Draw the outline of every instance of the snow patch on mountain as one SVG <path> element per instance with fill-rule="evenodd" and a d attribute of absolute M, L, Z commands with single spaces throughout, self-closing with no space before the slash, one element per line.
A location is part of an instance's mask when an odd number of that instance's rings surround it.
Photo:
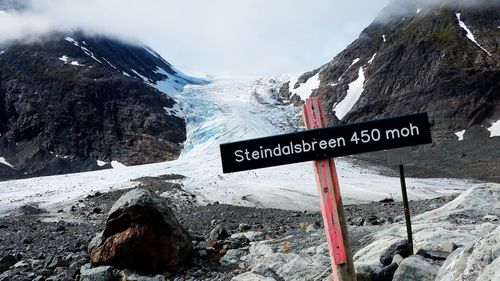
<path fill-rule="evenodd" d="M 138 76 L 146 83 L 150 82 L 148 81 L 150 80 L 146 77 L 137 72 L 135 69 L 130 69 L 131 71 L 132 72 Z"/>
<path fill-rule="evenodd" d="M 163 80 L 158 81 L 155 83 L 155 87 L 159 90 L 167 94 L 171 95 L 175 95 L 181 91 L 185 85 L 179 84 L 179 82 L 173 81 L 170 76 L 164 69 L 160 68 L 156 73 L 159 73 L 164 75 L 167 77 Z"/>
<path fill-rule="evenodd" d="M 86 66 L 81 64 L 77 61 L 73 61 L 69 62 L 69 60 L 68 56 L 64 55 L 62 57 L 58 58 L 58 59 L 62 61 L 66 64 L 69 64 L 75 66 Z"/>
<path fill-rule="evenodd" d="M 70 64 L 74 66 L 86 66 L 81 64 L 78 62 L 78 61 L 72 61 Z"/>
<path fill-rule="evenodd" d="M 313 91 L 318 88 L 321 82 L 319 78 L 319 71 L 317 74 L 309 78 L 306 82 L 301 84 L 298 88 L 294 89 L 293 90 L 291 86 L 290 88 L 291 95 L 296 94 L 303 100 L 309 98 Z"/>
<path fill-rule="evenodd" d="M 361 68 L 360 66 L 357 79 L 349 84 L 349 88 L 346 97 L 340 102 L 334 106 L 334 110 L 337 117 L 341 120 L 346 116 L 360 98 L 363 91 L 364 84 L 365 78 L 362 66 Z"/>
<path fill-rule="evenodd" d="M 376 52 L 368 62 L 369 65 L 372 64 L 372 63 L 374 60 L 377 54 Z"/>
<path fill-rule="evenodd" d="M 101 167 L 109 163 L 99 160 L 96 161 L 98 166 Z"/>
<path fill-rule="evenodd" d="M 68 36 L 63 39 L 69 42 L 78 47 L 79 47 L 79 43 L 73 38 Z"/>
<path fill-rule="evenodd" d="M 8 162 L 4 157 L 0 157 L 0 164 L 6 165 L 7 166 L 13 169 L 15 169 L 13 165 Z"/>
<path fill-rule="evenodd" d="M 490 132 L 490 137 L 493 137 L 500 136 L 500 120 L 495 121 L 497 122 L 492 123 L 490 127 L 486 129 Z"/>
<path fill-rule="evenodd" d="M 114 169 L 123 169 L 127 168 L 127 166 L 117 161 L 111 161 L 111 165 L 113 168 Z"/>
<path fill-rule="evenodd" d="M 355 65 L 355 64 L 359 62 L 359 60 L 361 59 L 358 58 L 354 59 L 352 63 L 349 66 L 342 74 L 338 79 L 337 82 L 340 82 L 345 74 L 349 71 L 351 67 Z"/>
<path fill-rule="evenodd" d="M 110 65 L 113 69 L 118 70 L 114 65 L 105 58 L 102 59 L 107 63 L 109 64 L 107 65 Z"/>
<path fill-rule="evenodd" d="M 466 37 L 474 43 L 485 52 L 490 56 L 491 56 L 491 53 L 489 52 L 483 47 L 478 43 L 471 31 L 461 19 L 461 13 L 456 13 L 456 16 L 459 23 L 459 26 L 467 32 Z"/>
<path fill-rule="evenodd" d="M 455 132 L 455 134 L 458 138 L 459 141 L 462 141 L 464 137 L 464 132 L 465 134 L 466 130 L 462 130 L 462 131 Z"/>
<path fill-rule="evenodd" d="M 90 57 L 99 63 L 102 64 L 102 61 L 101 61 L 95 57 L 95 55 L 88 49 L 86 47 L 80 46 L 83 52 Z"/>
<path fill-rule="evenodd" d="M 171 115 L 173 115 L 177 117 L 182 118 L 182 119 L 186 117 L 182 109 L 179 105 L 179 103 L 175 103 L 172 108 L 164 107 L 166 114 Z"/>

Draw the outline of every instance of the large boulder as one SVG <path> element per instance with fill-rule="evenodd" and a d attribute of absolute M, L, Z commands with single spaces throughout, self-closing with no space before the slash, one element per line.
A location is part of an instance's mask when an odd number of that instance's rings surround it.
<path fill-rule="evenodd" d="M 96 243 L 90 254 L 91 262 L 94 266 L 109 265 L 122 269 L 126 268 L 146 272 L 158 272 L 175 270 L 189 258 L 192 251 L 191 238 L 188 232 L 181 226 L 168 206 L 166 200 L 150 191 L 142 189 L 135 189 L 126 193 L 116 201 L 109 212 L 105 228 L 100 239 L 100 243 Z"/>

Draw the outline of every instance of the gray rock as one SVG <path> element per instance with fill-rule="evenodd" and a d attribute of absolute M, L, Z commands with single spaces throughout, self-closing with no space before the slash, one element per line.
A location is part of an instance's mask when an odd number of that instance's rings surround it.
<path fill-rule="evenodd" d="M 24 260 L 20 261 L 13 265 L 11 268 L 25 268 L 32 269 L 32 264 L 31 260 Z"/>
<path fill-rule="evenodd" d="M 306 233 L 310 234 L 316 232 L 318 232 L 321 228 L 321 226 L 315 223 L 311 223 L 313 224 L 308 225 L 305 231 L 306 231 Z"/>
<path fill-rule="evenodd" d="M 68 277 L 74 278 L 79 271 L 81 267 L 82 266 L 86 263 L 87 259 L 82 259 L 75 262 L 71 263 L 69 267 L 65 270 L 65 276 Z"/>
<path fill-rule="evenodd" d="M 380 223 L 380 222 L 379 218 L 373 215 L 369 217 L 364 221 L 363 225 L 379 225 Z"/>
<path fill-rule="evenodd" d="M 17 258 L 14 256 L 9 254 L 5 256 L 0 259 L 0 272 L 3 272 L 7 270 L 17 262 Z"/>
<path fill-rule="evenodd" d="M 394 274 L 393 281 L 433 281 L 435 280 L 439 270 L 439 266 L 433 264 L 429 262 L 424 258 L 418 255 L 413 255 L 403 260 L 399 266 Z"/>
<path fill-rule="evenodd" d="M 249 272 L 238 275 L 230 280 L 235 281 L 276 281 L 276 279 L 269 277 L 267 277 L 250 272 Z"/>
<path fill-rule="evenodd" d="M 500 219 L 495 215 L 487 215 L 483 217 L 482 220 L 484 221 L 495 222 L 496 222 Z"/>
<path fill-rule="evenodd" d="M 202 250 L 198 250 L 197 253 L 198 257 L 204 259 L 208 257 L 208 253 L 206 249 L 200 249 Z"/>
<path fill-rule="evenodd" d="M 237 249 L 231 249 L 226 252 L 226 253 L 220 260 L 221 265 L 226 266 L 234 265 L 239 263 L 241 258 L 242 257 L 247 254 L 247 252 L 243 250 Z"/>
<path fill-rule="evenodd" d="M 264 234 L 262 232 L 254 231 L 247 231 L 249 232 L 238 233 L 231 235 L 231 238 L 234 239 L 241 239 L 242 237 L 242 236 L 249 240 L 250 241 L 254 242 L 255 241 L 259 241 L 263 239 L 264 238 Z"/>
<path fill-rule="evenodd" d="M 251 228 L 251 226 L 249 224 L 241 223 L 240 223 L 238 228 L 240 231 L 244 231 L 252 229 Z"/>
<path fill-rule="evenodd" d="M 232 238 L 228 241 L 230 241 L 230 245 L 232 249 L 241 248 L 248 245 L 250 242 L 250 240 L 243 235 L 237 238 Z"/>
<path fill-rule="evenodd" d="M 80 281 L 110 281 L 114 280 L 113 271 L 113 267 L 109 266 L 101 266 L 93 268 L 92 268 L 90 264 L 85 264 L 85 265 L 81 267 L 80 271 L 81 277 L 80 276 Z"/>
<path fill-rule="evenodd" d="M 196 278 L 200 278 L 206 275 L 204 271 L 200 270 L 195 271 L 192 275 L 192 276 Z"/>
<path fill-rule="evenodd" d="M 88 247 L 88 252 L 92 252 L 91 251 L 102 243 L 103 233 L 104 232 L 99 232 L 89 243 L 87 249 Z"/>
<path fill-rule="evenodd" d="M 438 261 L 439 260 L 445 261 L 448 256 L 449 256 L 451 252 L 449 252 L 438 250 L 433 250 L 419 249 L 416 254 L 422 256 L 422 257 Z"/>
<path fill-rule="evenodd" d="M 500 274 L 500 227 L 497 227 L 494 231 L 472 242 L 464 247 L 456 249 L 446 260 L 440 269 L 436 281 L 474 280 L 488 281 L 491 280 L 499 280 Z"/>
<path fill-rule="evenodd" d="M 350 225 L 357 226 L 362 226 L 364 223 L 364 219 L 361 217 L 357 217 L 355 218 L 350 221 Z"/>
<path fill-rule="evenodd" d="M 196 247 L 197 248 L 201 249 L 205 249 L 211 246 L 209 244 L 207 241 L 200 241 Z"/>
<path fill-rule="evenodd" d="M 0 281 L 11 281 L 13 276 L 16 274 L 12 271 L 8 270 L 0 274 Z"/>
<path fill-rule="evenodd" d="M 119 272 L 120 278 L 120 280 L 123 281 L 164 281 L 166 280 L 164 276 L 160 275 L 148 276 L 143 275 L 137 272 L 129 270 L 123 270 Z"/>
<path fill-rule="evenodd" d="M 398 265 L 397 263 L 393 263 L 391 264 L 383 267 L 376 270 L 373 274 L 373 280 L 378 281 L 389 281 L 393 280 L 393 278 L 394 274 L 398 267 Z"/>
<path fill-rule="evenodd" d="M 392 263 L 395 263 L 399 265 L 402 261 L 404 259 L 401 255 L 397 254 L 393 257 Z"/>
<path fill-rule="evenodd" d="M 447 243 L 442 243 L 438 245 L 441 250 L 442 248 L 442 250 L 450 253 L 460 247 L 454 243 L 450 242 L 445 242 Z"/>
<path fill-rule="evenodd" d="M 222 240 L 228 237 L 229 235 L 227 231 L 221 224 L 217 224 L 211 231 L 209 236 L 209 240 L 211 241 L 218 240 Z"/>
<path fill-rule="evenodd" d="M 51 255 L 47 257 L 44 262 L 44 268 L 51 269 L 53 269 L 63 264 L 61 257 L 55 255 Z"/>
<path fill-rule="evenodd" d="M 43 269 L 39 271 L 38 272 L 38 273 L 45 277 L 52 275 L 52 270 L 47 269 Z"/>
<path fill-rule="evenodd" d="M 371 268 L 367 266 L 358 266 L 356 269 L 356 280 L 359 281 L 373 281 L 374 271 L 372 268 Z M 375 271 L 379 270 L 381 269 L 379 268 L 378 267 Z"/>
<path fill-rule="evenodd" d="M 385 266 L 390 265 L 393 259 L 393 258 L 396 254 L 400 254 L 403 257 L 408 257 L 409 253 L 408 242 L 408 240 L 404 239 L 398 241 L 394 243 L 386 249 L 384 251 L 380 257 L 380 262 Z"/>

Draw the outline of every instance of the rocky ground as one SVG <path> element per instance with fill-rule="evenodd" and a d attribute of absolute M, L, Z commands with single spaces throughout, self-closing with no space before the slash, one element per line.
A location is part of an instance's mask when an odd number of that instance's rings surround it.
<path fill-rule="evenodd" d="M 191 233 L 194 255 L 189 264 L 175 272 L 164 274 L 163 278 L 170 280 L 229 280 L 247 270 L 244 265 L 230 260 L 236 256 L 248 252 L 250 241 L 270 240 L 278 241 L 282 248 L 279 252 L 298 253 L 312 247 L 318 247 L 325 241 L 321 231 L 322 219 L 320 213 L 241 207 L 216 203 L 205 206 L 197 205 L 195 196 L 182 189 L 182 176 L 174 175 L 167 175 L 155 178 L 140 178 L 141 186 L 166 197 L 178 220 Z M 89 262 L 88 244 L 93 237 L 104 228 L 107 213 L 112 205 L 127 189 L 89 195 L 71 205 L 52 210 L 43 210 L 33 206 L 25 206 L 15 214 L 0 218 L 0 273 L 0 280 L 72 280 L 79 279 L 81 266 Z M 402 204 L 388 199 L 387 202 L 374 202 L 370 204 L 345 206 L 348 221 L 351 246 L 354 253 L 369 243 L 367 235 L 388 227 L 393 221 L 402 221 Z M 451 197 L 411 202 L 411 210 L 414 215 L 437 208 L 450 201 Z M 244 237 L 236 233 L 245 233 Z M 327 276 L 329 271 L 321 274 Z"/>

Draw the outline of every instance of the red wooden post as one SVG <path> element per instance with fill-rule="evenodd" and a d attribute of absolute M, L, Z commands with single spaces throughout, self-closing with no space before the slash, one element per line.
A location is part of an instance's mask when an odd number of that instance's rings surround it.
<path fill-rule="evenodd" d="M 355 281 L 356 277 L 352 257 L 347 231 L 347 228 L 337 175 L 334 160 L 334 158 L 324 160 L 314 161 L 314 165 L 316 180 L 320 197 L 320 202 L 330 255 L 333 273 L 331 277 L 333 281 Z M 319 99 L 314 97 L 306 99 L 303 109 L 305 125 L 307 129 L 313 129 L 325 127 L 327 124 Z"/>

